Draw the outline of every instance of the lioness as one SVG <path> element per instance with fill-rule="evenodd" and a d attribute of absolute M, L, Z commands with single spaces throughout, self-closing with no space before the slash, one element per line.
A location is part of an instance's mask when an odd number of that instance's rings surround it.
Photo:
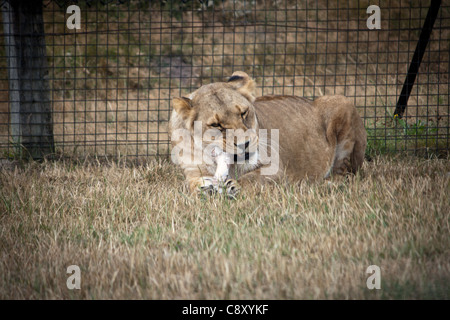
<path fill-rule="evenodd" d="M 343 96 L 324 96 L 312 101 L 300 97 L 271 95 L 254 98 L 255 82 L 245 72 L 237 71 L 226 81 L 204 85 L 186 97 L 174 98 L 169 128 L 173 146 L 172 159 L 182 167 L 191 192 L 211 192 L 225 190 L 228 195 L 235 196 L 240 189 L 239 184 L 252 183 L 276 180 L 283 176 L 295 182 L 305 178 L 327 178 L 334 174 L 355 173 L 362 164 L 364 159 L 367 135 L 362 121 L 351 101 Z M 193 161 L 195 148 L 205 151 L 213 143 L 233 154 L 228 177 L 224 182 L 218 182 L 214 177 L 217 165 L 213 158 L 214 152 L 203 152 L 201 161 Z M 271 131 L 278 134 L 278 141 L 273 142 L 267 153 L 278 156 L 277 169 L 264 174 L 264 169 L 274 165 L 261 160 L 261 147 L 265 147 L 271 143 L 261 144 L 261 129 L 267 129 L 267 136 Z M 230 138 L 226 134 L 229 129 L 240 130 L 245 133 L 245 137 L 239 142 L 236 137 Z M 211 131 L 217 134 L 210 134 L 206 140 L 205 135 Z M 196 131 L 201 137 L 195 137 Z M 183 137 L 180 131 L 185 132 Z"/>

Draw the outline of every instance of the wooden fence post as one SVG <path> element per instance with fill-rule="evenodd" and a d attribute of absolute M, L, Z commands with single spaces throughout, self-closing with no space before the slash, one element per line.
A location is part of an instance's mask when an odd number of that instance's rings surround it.
<path fill-rule="evenodd" d="M 54 145 L 50 91 L 48 76 L 48 65 L 46 55 L 45 37 L 43 19 L 43 5 L 42 0 L 9 0 L 4 3 L 2 16 L 4 31 L 9 80 L 10 104 L 10 130 L 12 141 L 16 149 L 16 153 L 21 157 L 31 157 L 35 159 L 40 159 L 47 155 L 54 153 Z"/>

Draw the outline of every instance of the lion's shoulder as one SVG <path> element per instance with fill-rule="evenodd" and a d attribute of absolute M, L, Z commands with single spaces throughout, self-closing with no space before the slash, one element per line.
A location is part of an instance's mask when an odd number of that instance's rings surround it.
<path fill-rule="evenodd" d="M 313 103 L 312 102 L 312 101 L 306 98 L 301 97 L 293 95 L 264 95 L 266 96 L 257 97 L 254 103 L 258 103 L 277 102 L 283 101 L 287 103 L 291 103 L 295 104 L 299 102 L 303 102 L 309 104 Z"/>

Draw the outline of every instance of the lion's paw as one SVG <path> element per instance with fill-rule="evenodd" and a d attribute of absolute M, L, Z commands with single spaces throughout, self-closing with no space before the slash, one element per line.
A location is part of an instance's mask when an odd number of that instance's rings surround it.
<path fill-rule="evenodd" d="M 240 187 L 236 180 L 232 179 L 229 179 L 225 181 L 223 185 L 223 189 L 225 190 L 228 197 L 232 199 L 236 199 L 236 197 L 240 192 Z"/>
<path fill-rule="evenodd" d="M 217 180 L 213 178 L 209 178 L 202 177 L 202 184 L 198 187 L 197 191 L 200 196 L 204 198 L 217 194 L 221 194 L 225 195 L 230 199 L 236 199 L 236 197 L 240 192 L 241 187 L 239 185 L 236 180 L 232 179 L 228 179 L 222 182 Z"/>

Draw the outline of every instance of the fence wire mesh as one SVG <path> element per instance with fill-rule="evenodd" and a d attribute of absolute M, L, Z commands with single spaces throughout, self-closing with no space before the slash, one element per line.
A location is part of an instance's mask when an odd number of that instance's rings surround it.
<path fill-rule="evenodd" d="M 252 76 L 258 84 L 257 95 L 276 94 L 297 95 L 312 99 L 323 95 L 342 94 L 354 100 L 368 132 L 368 154 L 405 151 L 417 154 L 447 156 L 449 148 L 449 115 L 450 7 L 447 2 L 441 5 L 403 117 L 394 117 L 394 111 L 425 20 L 432 1 L 364 1 L 360 0 L 322 1 L 255 0 L 165 1 L 56 1 L 44 0 L 42 4 L 43 30 L 26 31 L 26 13 L 18 16 L 13 3 L 4 0 L 0 2 L 2 9 L 0 60 L 0 158 L 16 158 L 23 155 L 25 137 L 37 131 L 25 132 L 21 129 L 28 121 L 38 125 L 41 120 L 49 121 L 54 145 L 51 152 L 57 155 L 81 157 L 89 155 L 133 158 L 168 155 L 170 147 L 168 127 L 172 98 L 185 95 L 202 85 L 217 81 L 225 81 L 234 71 L 241 70 Z M 31 37 L 45 39 L 42 55 L 46 63 L 29 63 L 29 84 L 18 88 L 14 81 L 15 67 L 20 68 L 20 62 L 35 59 L 34 55 L 27 56 Z M 380 29 L 368 29 L 367 21 L 372 13 L 366 10 L 371 4 L 380 7 Z M 80 8 L 80 29 L 68 29 L 73 12 L 66 9 L 73 3 Z M 49 103 L 49 114 L 32 108 L 36 98 Z M 32 5 L 23 5 L 20 10 L 36 15 Z M 48 87 L 36 84 L 43 81 L 48 83 Z M 20 27 L 13 29 L 14 18 Z M 25 99 L 16 106 L 17 99 Z"/>

